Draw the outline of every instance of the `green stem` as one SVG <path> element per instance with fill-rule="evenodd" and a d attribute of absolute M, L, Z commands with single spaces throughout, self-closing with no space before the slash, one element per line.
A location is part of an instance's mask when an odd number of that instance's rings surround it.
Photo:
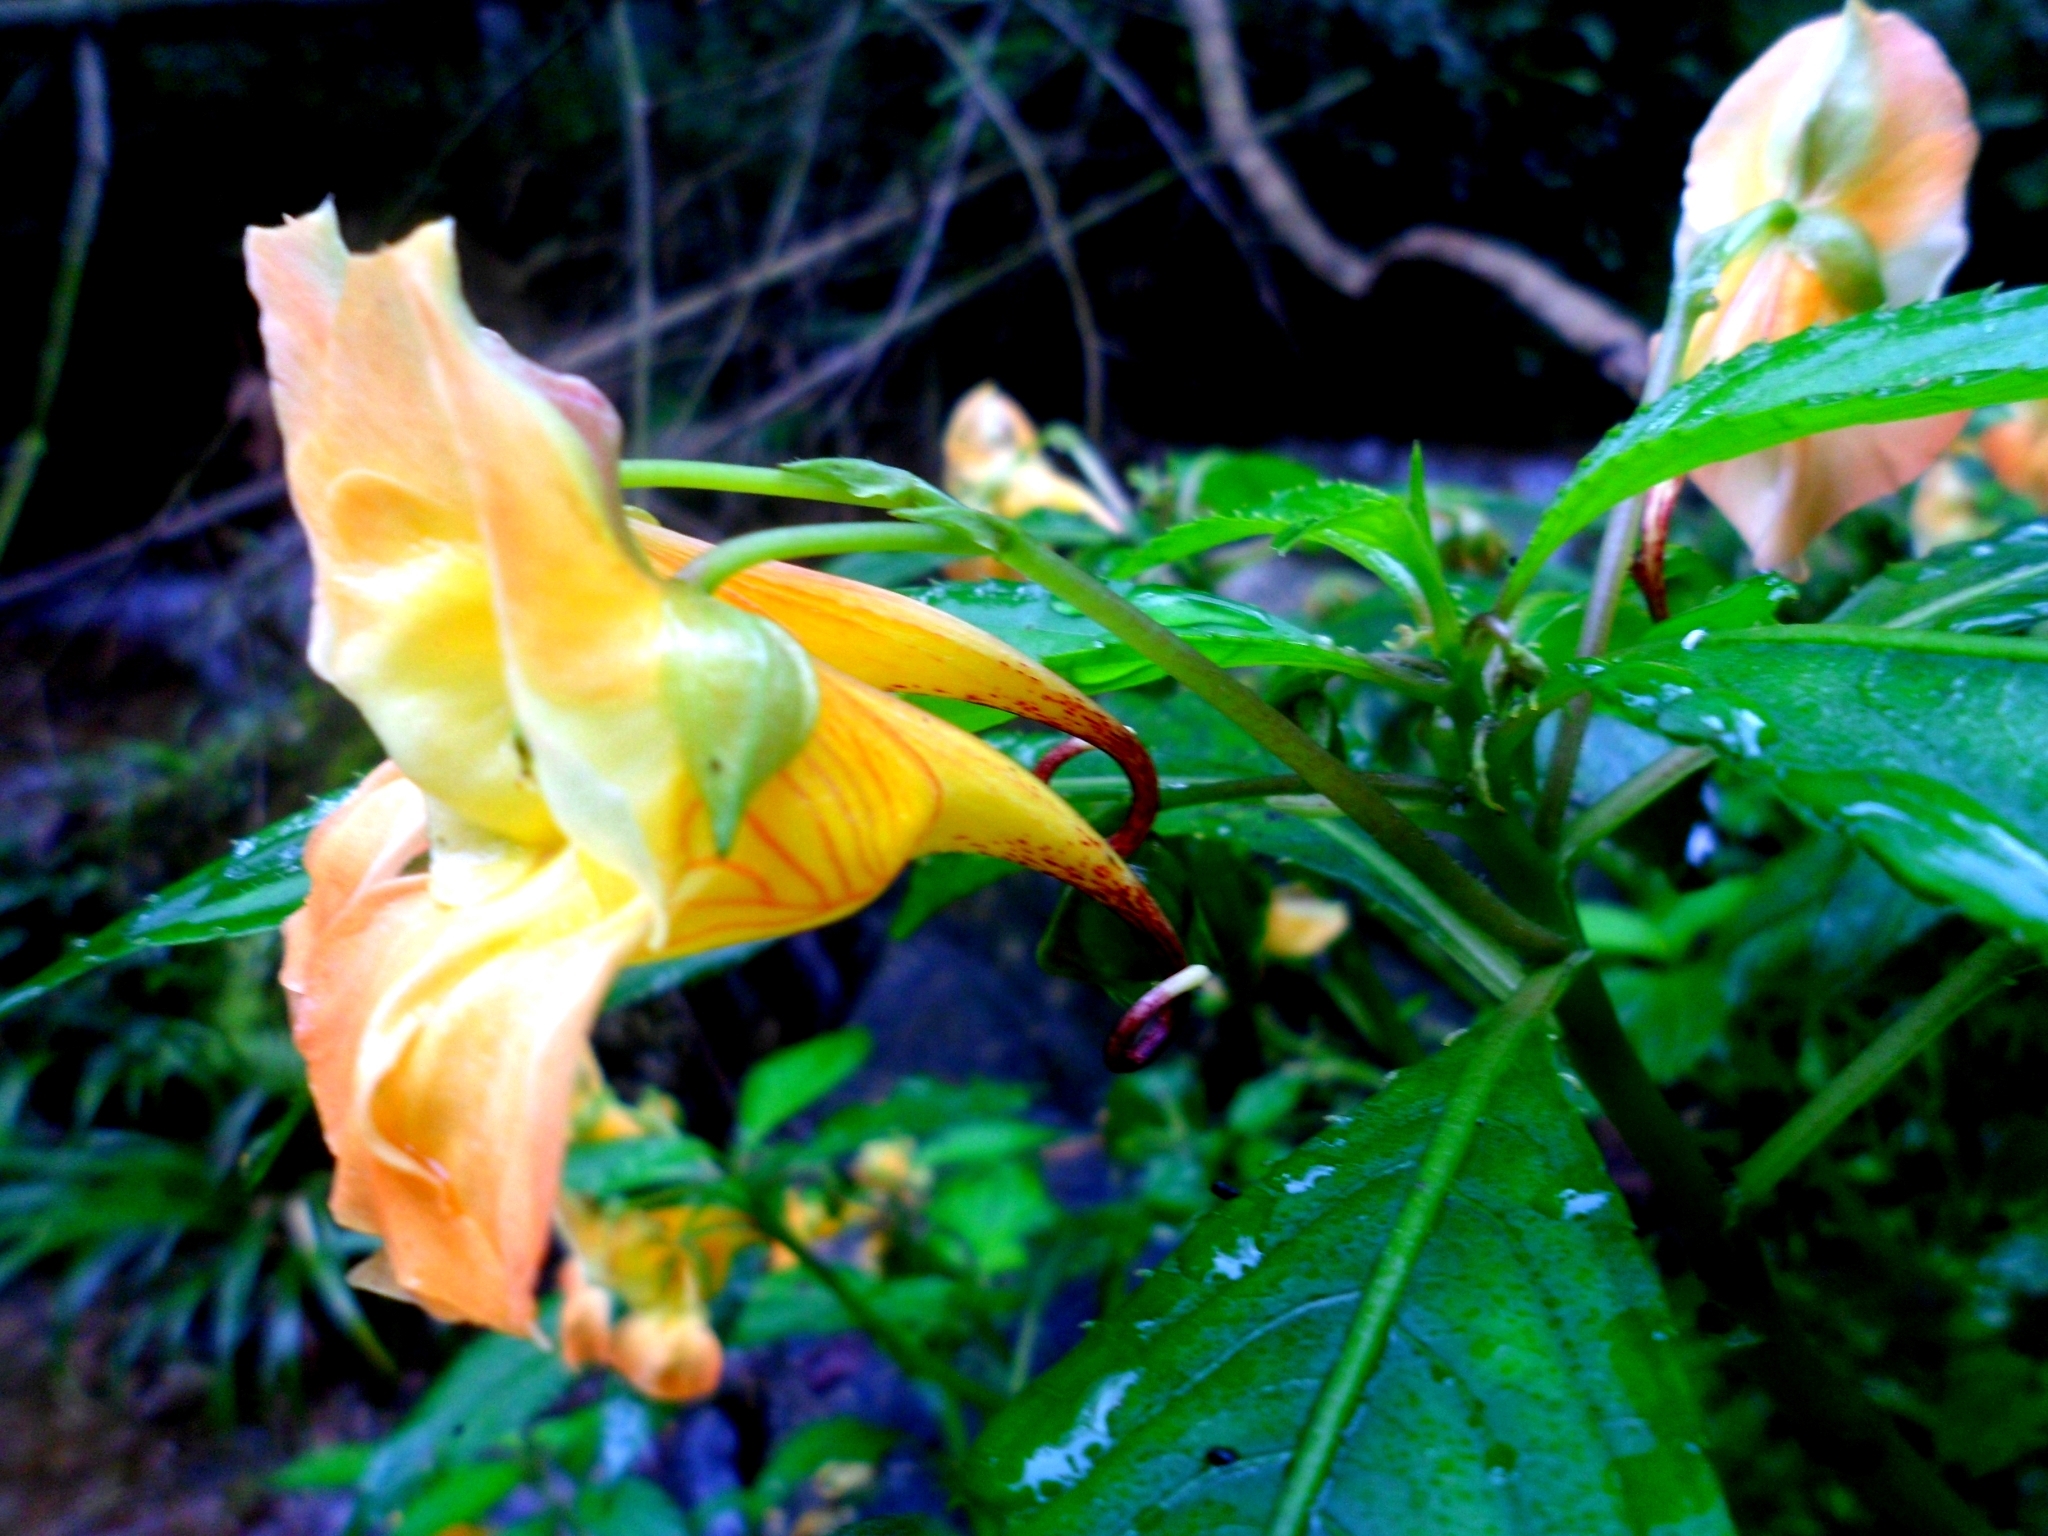
<path fill-rule="evenodd" d="M 1530 955 L 1553 958 L 1568 952 L 1571 946 L 1561 935 L 1525 919 L 1466 871 L 1364 777 L 1320 747 L 1294 723 L 1227 671 L 1098 581 L 1053 552 L 1010 530 L 999 552 L 1001 559 L 1153 662 L 1250 735 L 1383 846 L 1456 911 L 1499 941 Z"/>
<path fill-rule="evenodd" d="M 1703 747 L 1676 747 L 1637 772 L 1568 825 L 1559 839 L 1557 857 L 1561 867 L 1569 868 L 1588 851 L 1658 799 L 1714 760 L 1713 750 Z"/>
<path fill-rule="evenodd" d="M 1580 659 L 1597 656 L 1606 649 L 1644 511 L 1645 497 L 1633 496 L 1611 512 L 1602 538 L 1576 651 Z M 1569 703 L 1552 750 L 1534 831 L 1539 842 L 1547 846 L 1555 843 L 1568 811 L 1583 741 L 1591 719 L 1591 696 L 1580 694 Z"/>
<path fill-rule="evenodd" d="M 1009 1399 L 1000 1389 L 980 1381 L 939 1359 L 876 1310 L 867 1297 L 849 1281 L 840 1268 L 820 1256 L 792 1232 L 765 1200 L 756 1200 L 753 1217 L 764 1233 L 791 1251 L 839 1301 L 851 1318 L 909 1376 L 935 1385 L 948 1395 L 992 1413 Z"/>
<path fill-rule="evenodd" d="M 1991 988 L 2032 955 L 2026 947 L 2001 937 L 1984 943 L 1884 1031 L 1736 1171 L 1736 1197 L 1747 1206 L 1767 1199 L 1780 1181 L 1886 1085 L 1916 1055 L 1930 1045 Z"/>
<path fill-rule="evenodd" d="M 872 506 L 872 502 L 855 492 L 789 471 L 706 461 L 662 459 L 627 459 L 619 465 L 619 480 L 623 489 L 666 488 L 734 492 L 847 505 Z"/>
<path fill-rule="evenodd" d="M 1302 796 L 1313 792 L 1300 775 L 1284 774 L 1215 780 L 1161 780 L 1160 801 L 1162 809 L 1280 796 Z M 1440 803 L 1451 800 L 1454 790 L 1442 781 L 1418 775 L 1367 773 L 1361 776 L 1391 797 Z M 1056 779 L 1054 787 L 1069 800 L 1100 800 L 1128 798 L 1130 785 L 1122 777 L 1092 776 Z"/>
<path fill-rule="evenodd" d="M 1837 646 L 1897 652 L 1910 652 L 2026 662 L 2048 662 L 2048 639 L 1945 631 L 1894 630 L 1875 626 L 1839 624 L 1807 624 L 1699 632 L 1692 648 L 1708 648 L 1730 643 L 1751 643 Z"/>
<path fill-rule="evenodd" d="M 838 554 L 878 552 L 908 552 L 963 556 L 979 554 L 978 547 L 959 535 L 941 528 L 900 522 L 851 522 L 836 524 L 811 524 L 769 529 L 732 538 L 710 548 L 682 568 L 675 578 L 709 594 L 727 579 L 758 563 Z"/>
<path fill-rule="evenodd" d="M 1339 1351 L 1302 1431 L 1267 1528 L 1268 1536 L 1301 1536 L 1333 1463 L 1346 1428 L 1383 1353 L 1406 1286 L 1471 1145 L 1491 1093 L 1534 1027 L 1548 1014 L 1585 955 L 1534 974 L 1502 1005 L 1492 1020 L 1459 1048 L 1468 1059 L 1429 1139 L 1411 1188 L 1380 1254 Z"/>

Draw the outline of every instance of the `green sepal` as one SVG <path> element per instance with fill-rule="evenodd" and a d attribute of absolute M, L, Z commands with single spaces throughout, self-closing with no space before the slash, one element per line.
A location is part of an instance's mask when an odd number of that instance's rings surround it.
<path fill-rule="evenodd" d="M 730 606 L 683 583 L 671 581 L 665 589 L 671 704 L 681 728 L 683 749 L 692 777 L 710 809 L 715 844 L 721 856 L 728 854 L 744 813 L 756 791 L 799 752 L 815 727 L 819 704 L 815 672 L 800 645 L 774 622 Z"/>
<path fill-rule="evenodd" d="M 1814 270 L 1835 300 L 1853 315 L 1881 307 L 1886 298 L 1878 254 L 1863 228 L 1843 215 L 1823 210 L 1802 211 L 1786 239 L 1799 258 Z"/>

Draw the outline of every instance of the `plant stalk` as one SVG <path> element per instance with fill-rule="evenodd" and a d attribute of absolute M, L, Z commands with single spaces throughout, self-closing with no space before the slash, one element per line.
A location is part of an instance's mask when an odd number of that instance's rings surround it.
<path fill-rule="evenodd" d="M 793 1233 L 765 1201 L 756 1201 L 752 1216 L 763 1232 L 790 1251 L 836 1298 L 863 1331 L 869 1334 L 907 1376 L 934 1384 L 950 1396 L 992 1413 L 1009 1399 L 999 1388 L 977 1380 L 937 1357 L 883 1316 L 835 1265 L 818 1254 Z"/>
<path fill-rule="evenodd" d="M 851 522 L 769 529 L 729 539 L 710 548 L 683 567 L 674 578 L 709 594 L 724 581 L 750 567 L 767 561 L 850 553 L 909 552 L 962 556 L 977 554 L 979 548 L 960 535 L 938 527 L 900 522 Z"/>
<path fill-rule="evenodd" d="M 1983 944 L 1902 1015 L 1775 1133 L 1736 1172 L 1736 1197 L 1747 1206 L 1767 1200 L 1777 1185 L 1857 1111 L 1879 1093 L 1911 1059 L 1934 1042 L 1993 987 L 2033 956 L 2027 948 L 2006 938 L 1994 938 Z"/>
<path fill-rule="evenodd" d="M 661 488 L 720 491 L 856 506 L 870 505 L 855 494 L 809 477 L 783 470 L 697 460 L 667 459 L 626 459 L 619 464 L 619 481 L 622 489 Z"/>
<path fill-rule="evenodd" d="M 1407 1284 L 1472 1143 L 1491 1093 L 1533 1028 L 1547 1016 L 1567 982 L 1587 957 L 1583 952 L 1565 963 L 1532 975 L 1499 1009 L 1493 1021 L 1462 1047 L 1470 1059 L 1447 1101 L 1422 1157 L 1415 1180 L 1374 1267 L 1335 1361 L 1318 1395 L 1297 1445 L 1267 1528 L 1268 1536 L 1302 1536 L 1349 1424 L 1382 1355 Z"/>
<path fill-rule="evenodd" d="M 1514 910 L 1460 866 L 1363 776 L 1324 750 L 1290 720 L 1227 671 L 1099 582 L 1055 553 L 1012 531 L 999 552 L 1002 559 L 1162 668 L 1271 752 L 1390 852 L 1454 910 L 1500 942 L 1531 956 L 1557 959 L 1573 947 L 1561 934 L 1538 925 Z"/>
<path fill-rule="evenodd" d="M 104 66 L 99 48 L 90 35 L 81 31 L 74 48 L 74 85 L 77 119 L 76 164 L 29 421 L 11 445 L 0 481 L 0 555 L 4 553 L 47 448 L 47 430 L 68 351 L 83 273 L 95 233 L 112 151 Z"/>
<path fill-rule="evenodd" d="M 1705 747 L 1676 747 L 1641 769 L 1565 827 L 1558 844 L 1557 858 L 1561 868 L 1568 869 L 1593 847 L 1620 828 L 1655 801 L 1713 761 L 1713 750 Z"/>

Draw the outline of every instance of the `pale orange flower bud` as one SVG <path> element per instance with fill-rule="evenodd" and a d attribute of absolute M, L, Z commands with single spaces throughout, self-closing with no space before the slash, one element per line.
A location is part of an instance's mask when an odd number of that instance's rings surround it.
<path fill-rule="evenodd" d="M 1282 959 L 1310 959 L 1326 950 L 1351 928 L 1351 912 L 1343 902 L 1319 897 L 1310 887 L 1298 884 L 1285 884 L 1274 888 L 1268 908 L 1263 945 L 1266 955 Z"/>
<path fill-rule="evenodd" d="M 1044 455 L 1037 426 L 1015 401 L 992 382 L 983 382 L 960 398 L 949 420 L 943 441 L 945 490 L 966 504 L 1012 520 L 1034 511 L 1062 512 L 1084 516 L 1113 531 L 1118 529 L 1117 519 L 1089 489 L 1053 468 Z"/>
<path fill-rule="evenodd" d="M 1851 0 L 1841 11 L 1787 33 L 1730 86 L 1694 141 L 1674 262 L 1682 274 L 1709 235 L 1772 203 L 1787 204 L 1794 218 L 1727 262 L 1715 291 L 1716 306 L 1693 329 L 1677 371 L 1681 379 L 1758 342 L 1775 340 L 1873 308 L 1917 302 L 1938 295 L 1967 246 L 1964 193 L 1978 143 L 1963 84 L 1933 39 L 1908 18 Z M 1965 413 L 1832 432 L 1696 471 L 1693 478 L 1745 537 L 1760 569 L 1800 570 L 1807 545 L 1844 515 L 1918 476 L 1961 429 Z"/>
<path fill-rule="evenodd" d="M 643 1394 L 661 1401 L 684 1402 L 708 1397 L 717 1390 L 722 1369 L 722 1344 L 704 1316 L 692 1311 L 632 1313 L 613 1330 L 610 1365 Z"/>

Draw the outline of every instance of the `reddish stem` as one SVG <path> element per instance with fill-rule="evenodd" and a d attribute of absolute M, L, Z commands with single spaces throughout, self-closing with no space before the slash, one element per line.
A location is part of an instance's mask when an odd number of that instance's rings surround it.
<path fill-rule="evenodd" d="M 1123 769 L 1131 785 L 1132 801 L 1122 826 L 1109 839 L 1110 845 L 1119 855 L 1130 856 L 1149 835 L 1160 807 L 1158 778 L 1154 764 L 1134 735 L 1130 735 L 1125 751 L 1114 750 L 1121 742 L 1096 743 L 1075 736 L 1053 747 L 1042 756 L 1034 771 L 1048 785 L 1059 768 L 1074 758 L 1092 750 L 1108 751 Z"/>
<path fill-rule="evenodd" d="M 1630 571 L 1655 622 L 1662 622 L 1670 616 L 1665 573 L 1665 563 L 1671 518 L 1683 483 L 1682 478 L 1659 483 L 1647 493 L 1641 530 L 1641 543 Z"/>

